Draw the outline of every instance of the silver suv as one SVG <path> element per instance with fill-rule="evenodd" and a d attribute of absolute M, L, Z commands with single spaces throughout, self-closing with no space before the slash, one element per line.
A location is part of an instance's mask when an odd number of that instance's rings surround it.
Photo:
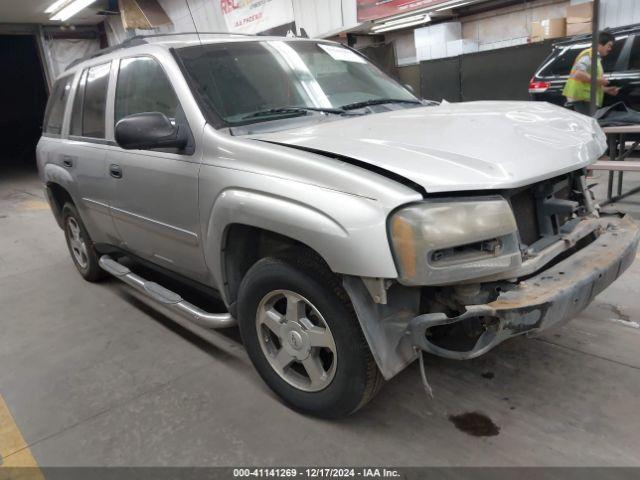
<path fill-rule="evenodd" d="M 585 168 L 605 152 L 605 137 L 594 120 L 546 103 L 510 102 L 434 103 L 421 100 L 354 51 L 328 41 L 207 34 L 139 37 L 70 66 L 55 85 L 46 113 L 44 133 L 38 146 L 38 166 L 55 217 L 65 233 L 72 259 L 83 278 L 95 282 L 107 272 L 132 286 L 144 299 L 175 319 L 209 329 L 238 325 L 246 350 L 263 379 L 285 401 L 298 410 L 329 418 L 353 413 L 375 395 L 381 385 L 426 352 L 454 360 L 479 356 L 509 337 L 536 332 L 572 318 L 631 264 L 637 249 L 639 230 L 627 216 L 601 213 L 585 183 Z M 169 275 L 173 284 L 192 286 L 223 301 L 227 312 L 211 312 L 166 282 L 152 283 L 139 267 Z"/>

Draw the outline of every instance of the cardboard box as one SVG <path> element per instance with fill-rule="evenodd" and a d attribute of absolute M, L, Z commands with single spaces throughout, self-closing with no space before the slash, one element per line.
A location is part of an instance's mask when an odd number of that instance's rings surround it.
<path fill-rule="evenodd" d="M 593 14 L 593 2 L 588 2 L 574 5 L 569 5 L 567 8 L 567 13 L 566 18 L 567 24 L 573 24 L 588 23 L 592 22 Z"/>
<path fill-rule="evenodd" d="M 566 18 L 555 18 L 553 19 L 546 19 L 533 22 L 531 30 L 531 41 L 536 42 L 553 38 L 558 38 L 566 36 Z"/>
<path fill-rule="evenodd" d="M 571 36 L 585 34 L 592 34 L 592 22 L 586 22 L 584 23 L 575 23 L 567 24 L 567 36 Z"/>

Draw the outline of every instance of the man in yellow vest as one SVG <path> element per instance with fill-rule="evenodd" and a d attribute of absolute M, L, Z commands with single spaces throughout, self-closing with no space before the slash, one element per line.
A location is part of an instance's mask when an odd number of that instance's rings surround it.
<path fill-rule="evenodd" d="M 586 115 L 590 115 L 591 82 L 591 61 L 592 59 L 591 48 L 587 48 L 578 55 L 571 70 L 570 76 L 566 84 L 562 93 L 567 99 L 567 107 L 571 108 L 578 112 Z M 598 37 L 598 52 L 597 79 L 598 89 L 596 97 L 596 102 L 598 107 L 602 106 L 605 93 L 615 96 L 619 91 L 619 87 L 615 87 L 609 86 L 609 81 L 603 77 L 603 70 L 601 58 L 606 56 L 612 51 L 615 39 L 613 35 L 606 31 L 601 31 Z"/>

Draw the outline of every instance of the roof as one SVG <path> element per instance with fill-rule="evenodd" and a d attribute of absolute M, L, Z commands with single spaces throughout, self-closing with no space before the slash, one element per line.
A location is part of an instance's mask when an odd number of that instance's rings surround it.
<path fill-rule="evenodd" d="M 86 61 L 103 56 L 112 52 L 141 45 L 152 44 L 163 45 L 174 48 L 178 48 L 200 44 L 208 44 L 224 42 L 250 40 L 258 41 L 271 40 L 307 40 L 297 37 L 273 37 L 258 35 L 240 34 L 225 32 L 186 32 L 182 33 L 158 34 L 137 36 L 130 38 L 119 44 L 108 48 L 103 49 L 82 58 L 75 60 L 68 65 L 66 71 Z"/>

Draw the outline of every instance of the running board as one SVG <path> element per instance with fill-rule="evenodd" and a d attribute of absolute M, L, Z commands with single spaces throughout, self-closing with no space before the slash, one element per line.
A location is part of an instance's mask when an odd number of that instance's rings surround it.
<path fill-rule="evenodd" d="M 156 306 L 163 310 L 168 310 L 182 318 L 206 329 L 217 329 L 235 326 L 238 322 L 228 313 L 209 313 L 186 301 L 178 294 L 163 287 L 156 283 L 148 281 L 132 272 L 128 268 L 114 260 L 107 255 L 103 255 L 99 260 L 100 267 L 118 279 L 135 289 L 152 307 Z"/>

